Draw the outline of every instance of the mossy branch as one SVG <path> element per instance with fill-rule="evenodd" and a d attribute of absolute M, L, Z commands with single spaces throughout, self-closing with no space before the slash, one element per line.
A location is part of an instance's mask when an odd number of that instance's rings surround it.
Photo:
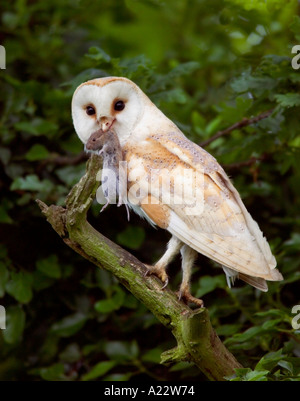
<path fill-rule="evenodd" d="M 171 330 L 177 342 L 177 347 L 162 354 L 161 359 L 163 363 L 183 361 L 193 361 L 209 380 L 224 380 L 225 376 L 233 375 L 235 368 L 242 367 L 222 343 L 212 327 L 207 309 L 204 308 L 193 310 L 183 303 L 179 301 L 175 293 L 168 289 L 161 290 L 162 284 L 159 279 L 153 276 L 146 276 L 147 268 L 132 255 L 96 231 L 87 221 L 87 213 L 94 199 L 99 183 L 96 179 L 97 173 L 101 167 L 101 159 L 94 154 L 88 162 L 86 173 L 71 191 L 66 200 L 66 208 L 52 205 L 49 207 L 39 200 L 37 201 L 43 213 L 56 232 L 61 236 L 65 243 L 95 265 L 110 272 L 138 299 L 154 314 L 161 323 Z"/>

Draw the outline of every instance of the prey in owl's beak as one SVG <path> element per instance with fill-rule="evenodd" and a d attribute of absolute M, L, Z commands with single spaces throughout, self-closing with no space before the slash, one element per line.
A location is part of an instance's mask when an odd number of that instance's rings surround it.
<path fill-rule="evenodd" d="M 101 128 L 93 133 L 92 134 L 89 138 L 88 142 L 86 143 L 84 148 L 87 153 L 90 153 L 99 155 L 101 151 L 104 144 L 104 138 L 103 136 L 105 132 Z"/>

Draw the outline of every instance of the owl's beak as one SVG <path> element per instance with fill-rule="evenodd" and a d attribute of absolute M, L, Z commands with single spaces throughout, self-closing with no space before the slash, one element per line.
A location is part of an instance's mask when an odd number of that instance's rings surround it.
<path fill-rule="evenodd" d="M 114 118 L 110 117 L 101 117 L 100 120 L 100 126 L 103 132 L 105 132 L 109 130 L 112 126 L 115 120 Z"/>

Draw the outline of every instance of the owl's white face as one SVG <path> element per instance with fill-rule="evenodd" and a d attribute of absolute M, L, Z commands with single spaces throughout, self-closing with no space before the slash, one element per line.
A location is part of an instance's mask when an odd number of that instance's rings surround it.
<path fill-rule="evenodd" d="M 73 95 L 72 104 L 72 116 L 75 129 L 82 142 L 86 144 L 91 134 L 101 128 L 105 130 L 112 128 L 122 142 L 126 140 L 134 129 L 143 115 L 144 105 L 142 99 L 144 95 L 142 91 L 131 81 L 125 78 L 110 77 L 96 79 L 86 82 L 78 87 Z"/>

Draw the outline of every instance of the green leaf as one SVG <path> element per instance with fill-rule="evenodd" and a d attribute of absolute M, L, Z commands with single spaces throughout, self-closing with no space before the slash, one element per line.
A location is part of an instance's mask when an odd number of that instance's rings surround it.
<path fill-rule="evenodd" d="M 82 381 L 87 381 L 95 379 L 104 375 L 109 371 L 115 366 L 116 366 L 116 362 L 114 361 L 102 361 L 104 362 L 100 362 L 93 367 L 92 368 L 88 373 L 82 376 Z"/>
<path fill-rule="evenodd" d="M 74 343 L 70 343 L 72 344 L 67 345 L 63 352 L 62 351 L 59 355 L 60 360 L 64 362 L 73 363 L 77 361 L 81 358 L 81 350 L 78 344 Z"/>
<path fill-rule="evenodd" d="M 9 344 L 14 344 L 20 341 L 22 337 L 25 326 L 25 322 L 26 316 L 24 310 L 19 306 L 11 306 L 6 309 L 6 328 L 3 332 L 3 337 L 5 342 Z"/>
<path fill-rule="evenodd" d="M 240 379 L 246 376 L 246 374 L 251 372 L 251 369 L 249 368 L 237 368 L 236 370 L 235 368 L 235 373 L 234 375 L 225 377 L 227 380 L 234 381 L 240 381 Z"/>
<path fill-rule="evenodd" d="M 200 63 L 193 61 L 188 62 L 179 64 L 175 67 L 169 72 L 165 75 L 159 75 L 154 78 L 155 82 L 151 85 L 149 89 L 149 93 L 158 92 L 162 94 L 166 93 L 165 89 L 169 86 L 174 84 L 174 80 L 180 77 L 191 74 L 195 71 L 200 68 Z M 176 90 L 176 88 L 173 89 Z"/>
<path fill-rule="evenodd" d="M 216 132 L 219 128 L 222 122 L 222 118 L 218 116 L 214 119 L 206 126 L 205 130 L 209 137 L 210 134 L 211 135 Z"/>
<path fill-rule="evenodd" d="M 150 362 L 154 363 L 159 364 L 161 359 L 161 355 L 163 351 L 161 348 L 153 348 L 142 355 L 141 360 L 145 362 Z"/>
<path fill-rule="evenodd" d="M 298 15 L 294 15 L 294 18 L 290 26 L 291 31 L 295 34 L 295 38 L 298 40 L 300 40 L 300 17 Z"/>
<path fill-rule="evenodd" d="M 44 146 L 39 144 L 34 144 L 26 154 L 25 156 L 26 160 L 31 161 L 36 161 L 45 159 L 49 156 L 49 152 L 48 151 Z"/>
<path fill-rule="evenodd" d="M 22 303 L 27 303 L 31 301 L 33 294 L 32 290 L 33 278 L 32 274 L 27 272 L 11 272 L 10 280 L 6 283 L 6 291 L 18 301 Z"/>
<path fill-rule="evenodd" d="M 267 376 L 270 372 L 267 370 L 263 370 L 258 371 L 256 370 L 252 370 L 249 368 L 241 368 L 239 369 L 235 369 L 236 375 L 236 376 L 231 377 L 227 377 L 228 380 L 235 381 L 267 381 Z"/>
<path fill-rule="evenodd" d="M 89 50 L 88 54 L 85 56 L 87 57 L 94 60 L 99 61 L 104 61 L 108 63 L 111 61 L 111 57 L 101 48 L 94 46 L 95 47 L 90 47 Z"/>
<path fill-rule="evenodd" d="M 249 329 L 242 333 L 239 333 L 235 335 L 231 338 L 228 338 L 226 341 L 227 344 L 230 344 L 235 342 L 239 342 L 239 343 L 248 341 L 254 337 L 258 336 L 259 334 L 263 332 L 263 329 L 259 326 L 252 326 L 254 327 L 250 327 Z"/>
<path fill-rule="evenodd" d="M 8 11 L 3 13 L 2 20 L 3 24 L 10 29 L 15 29 L 18 24 L 19 20 L 19 16 L 16 14 Z"/>
<path fill-rule="evenodd" d="M 19 177 L 14 180 L 10 188 L 12 191 L 17 190 L 21 190 L 37 192 L 50 192 L 54 187 L 54 185 L 49 179 L 41 180 L 34 174 L 30 174 L 25 177 L 26 178 Z"/>
<path fill-rule="evenodd" d="M 285 94 L 278 94 L 274 96 L 277 101 L 282 107 L 287 108 L 298 106 L 300 106 L 300 94 L 296 93 L 289 93 Z"/>
<path fill-rule="evenodd" d="M 263 356 L 260 361 L 259 361 L 255 367 L 256 372 L 262 370 L 260 371 L 266 370 L 270 371 L 276 367 L 278 363 L 278 362 L 282 360 L 284 355 L 283 354 L 282 349 L 277 350 L 279 351 L 274 352 L 270 352 Z"/>
<path fill-rule="evenodd" d="M 178 362 L 171 366 L 170 371 L 171 372 L 176 372 L 184 370 L 191 368 L 192 364 L 191 362 Z"/>
<path fill-rule="evenodd" d="M 231 336 L 237 333 L 238 333 L 242 326 L 241 324 L 224 324 L 226 325 L 221 325 L 221 326 L 216 328 L 217 334 L 220 336 Z"/>
<path fill-rule="evenodd" d="M 248 373 L 247 373 L 245 377 L 244 376 L 244 381 L 267 381 L 267 375 L 269 374 L 269 370 L 257 371 L 256 370 Z"/>
<path fill-rule="evenodd" d="M 176 88 L 168 90 L 159 93 L 152 96 L 153 101 L 159 106 L 161 102 L 168 103 L 172 103 L 183 104 L 187 103 L 187 96 L 185 92 L 180 88 Z"/>
<path fill-rule="evenodd" d="M 259 312 L 256 313 L 256 316 L 265 317 L 277 317 L 281 319 L 283 321 L 286 316 L 286 312 L 284 310 L 274 309 L 270 309 L 265 311 Z"/>
<path fill-rule="evenodd" d="M 58 130 L 58 125 L 55 123 L 50 122 L 38 117 L 30 121 L 24 121 L 16 123 L 14 127 L 15 127 L 16 130 L 25 132 L 32 135 L 36 136 L 43 135 L 50 135 Z"/>
<path fill-rule="evenodd" d="M 284 248 L 291 251 L 292 250 L 298 251 L 300 247 L 300 233 L 294 232 L 295 233 L 291 233 L 291 238 L 285 241 L 284 244 Z"/>
<path fill-rule="evenodd" d="M 37 270 L 41 272 L 47 276 L 51 278 L 55 278 L 57 279 L 61 277 L 61 269 L 56 255 L 51 255 L 47 258 L 41 259 L 36 262 L 36 264 Z"/>
<path fill-rule="evenodd" d="M 193 111 L 191 116 L 193 127 L 197 134 L 201 136 L 203 138 L 207 138 L 209 134 L 205 131 L 205 128 L 207 124 L 205 117 L 197 111 Z"/>
<path fill-rule="evenodd" d="M 278 327 L 279 323 L 283 322 L 282 321 L 281 317 L 280 319 L 275 319 L 269 320 L 263 323 L 262 328 L 262 329 L 268 331 L 266 330 L 270 330 L 274 328 L 276 329 Z"/>
<path fill-rule="evenodd" d="M 33 272 L 33 289 L 36 291 L 40 291 L 50 287 L 51 286 L 55 283 L 55 280 L 52 278 L 48 277 L 44 274 L 37 270 Z"/>
<path fill-rule="evenodd" d="M 96 343 L 92 343 L 94 344 L 88 344 L 82 347 L 81 351 L 84 356 L 87 356 L 93 354 L 97 352 L 101 352 L 103 348 L 103 342 L 102 344 Z"/>
<path fill-rule="evenodd" d="M 85 164 L 81 164 L 77 166 L 67 166 L 56 170 L 56 173 L 59 178 L 66 184 L 70 187 L 76 184 L 83 175 L 84 175 L 85 171 Z"/>
<path fill-rule="evenodd" d="M 272 133 L 276 133 L 280 132 L 281 128 L 282 125 L 285 120 L 284 111 L 282 108 L 276 108 L 275 110 L 269 117 L 262 120 L 257 123 L 258 126 L 265 131 Z"/>
<path fill-rule="evenodd" d="M 12 224 L 13 222 L 13 221 L 7 212 L 6 208 L 2 205 L 0 205 L 0 223 Z"/>
<path fill-rule="evenodd" d="M 60 337 L 69 337 L 73 335 L 79 331 L 83 328 L 88 318 L 86 315 L 79 312 L 68 316 L 57 322 L 52 325 L 50 329 L 51 333 L 55 334 Z"/>
<path fill-rule="evenodd" d="M 97 301 L 94 306 L 96 311 L 100 313 L 111 313 L 112 311 L 120 309 L 120 308 L 123 304 L 123 302 L 125 298 L 125 292 L 119 287 L 115 287 L 115 292 L 113 296 L 111 298 L 103 300 Z"/>
<path fill-rule="evenodd" d="M 106 291 L 112 286 L 113 282 L 113 276 L 107 271 L 103 269 L 98 269 L 95 271 L 95 275 L 98 286 L 103 290 Z"/>
<path fill-rule="evenodd" d="M 49 367 L 47 367 L 41 368 L 36 371 L 41 377 L 42 378 L 47 381 L 63 381 L 67 379 L 64 374 L 65 370 L 64 365 L 61 363 L 57 363 Z"/>
<path fill-rule="evenodd" d="M 262 96 L 266 92 L 270 91 L 276 87 L 278 83 L 278 81 L 270 77 L 266 76 L 256 76 L 252 75 L 250 69 L 242 73 L 240 77 L 235 79 L 232 83 L 231 86 L 234 91 L 238 93 L 253 92 L 257 96 Z"/>
<path fill-rule="evenodd" d="M 284 360 L 282 360 L 278 362 L 278 365 L 285 369 L 291 374 L 295 373 L 294 372 L 294 368 L 292 363 Z"/>
<path fill-rule="evenodd" d="M 199 283 L 198 289 L 196 295 L 199 298 L 206 294 L 211 292 L 217 288 L 225 288 L 226 284 L 224 275 L 219 275 L 217 276 L 204 276 L 200 278 Z"/>
<path fill-rule="evenodd" d="M 133 309 L 137 309 L 140 305 L 138 300 L 132 294 L 128 293 L 126 295 L 125 293 L 125 298 L 122 306 L 126 308 Z"/>
<path fill-rule="evenodd" d="M 124 230 L 117 234 L 117 241 L 119 244 L 135 250 L 139 249 L 143 243 L 145 238 L 145 232 L 143 228 L 138 226 L 132 226 L 130 225 Z"/>
<path fill-rule="evenodd" d="M 200 68 L 200 63 L 196 61 L 189 61 L 187 62 L 178 64 L 177 66 L 172 69 L 167 75 L 170 81 L 171 81 L 176 78 L 179 77 L 192 74 L 193 73 Z"/>
<path fill-rule="evenodd" d="M 137 358 L 139 351 L 136 341 L 132 341 L 131 343 L 126 342 L 114 341 L 110 341 L 112 342 L 107 342 L 104 348 L 104 350 L 107 355 L 110 359 L 116 360 L 121 362 L 122 361 L 132 360 Z"/>

